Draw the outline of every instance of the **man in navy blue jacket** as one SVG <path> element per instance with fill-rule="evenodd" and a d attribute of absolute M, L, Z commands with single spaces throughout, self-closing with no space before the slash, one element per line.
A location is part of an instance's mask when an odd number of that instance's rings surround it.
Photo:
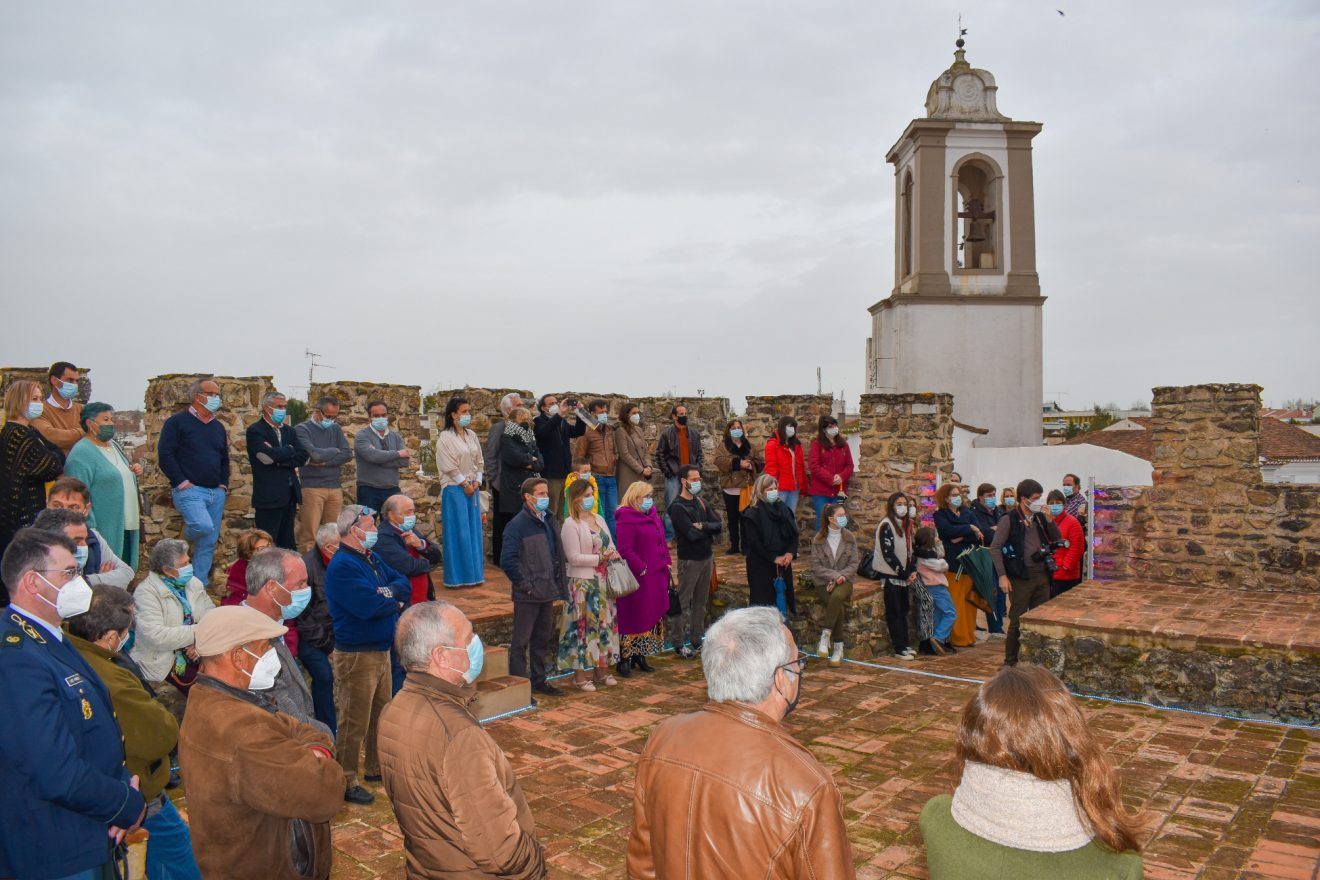
<path fill-rule="evenodd" d="M 184 538 L 192 543 L 194 575 L 204 583 L 208 583 L 215 548 L 222 523 L 230 472 L 227 431 L 216 415 L 222 404 L 220 385 L 210 379 L 195 381 L 190 388 L 191 406 L 167 419 L 162 428 L 157 447 L 160 468 L 170 481 L 174 505 L 184 520 Z"/>
<path fill-rule="evenodd" d="M 138 790 L 138 780 L 125 769 L 122 737 L 106 687 L 68 641 L 60 628 L 64 619 L 88 611 L 92 592 L 78 572 L 73 542 L 63 535 L 24 528 L 8 544 L 0 570 L 10 592 L 10 604 L 0 620 L 0 795 L 0 877 L 98 878 L 111 859 L 111 847 L 139 825 L 145 816 L 145 802 Z"/>
<path fill-rule="evenodd" d="M 277 547 L 296 551 L 295 530 L 297 507 L 301 502 L 301 488 L 297 469 L 307 463 L 308 455 L 301 445 L 293 428 L 287 424 L 287 397 L 273 390 L 262 396 L 262 418 L 247 427 L 245 432 L 247 452 L 252 469 L 252 503 L 256 527 L 270 533 Z"/>
<path fill-rule="evenodd" d="M 378 538 L 378 530 L 370 509 L 357 504 L 345 507 L 337 520 L 341 546 L 326 568 L 324 591 L 333 626 L 335 642 L 333 661 L 335 681 L 336 756 L 344 770 L 346 784 L 345 801 L 364 805 L 374 802 L 374 796 L 356 782 L 358 764 L 365 740 L 365 781 L 381 780 L 375 733 L 380 712 L 392 696 L 391 651 L 397 617 L 408 601 L 409 582 L 371 551 Z"/>

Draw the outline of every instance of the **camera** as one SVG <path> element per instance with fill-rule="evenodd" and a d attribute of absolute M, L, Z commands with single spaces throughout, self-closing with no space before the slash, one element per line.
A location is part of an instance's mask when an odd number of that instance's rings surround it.
<path fill-rule="evenodd" d="M 1053 556 L 1055 551 L 1069 547 L 1070 543 L 1067 539 L 1055 540 L 1046 543 L 1032 555 L 1032 562 L 1043 562 L 1048 572 L 1052 576 L 1057 572 L 1059 567 Z"/>

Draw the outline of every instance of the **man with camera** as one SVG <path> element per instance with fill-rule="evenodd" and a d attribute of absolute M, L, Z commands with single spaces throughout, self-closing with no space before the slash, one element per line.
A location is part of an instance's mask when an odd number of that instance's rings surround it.
<path fill-rule="evenodd" d="M 992 559 L 1001 589 L 1009 596 L 1009 624 L 1005 648 L 1005 665 L 1017 665 L 1020 637 L 1020 621 L 1022 614 L 1045 603 L 1049 598 L 1054 565 L 1053 552 L 1063 546 L 1060 533 L 1045 506 L 1042 486 L 1034 479 L 1025 479 L 1017 485 L 1015 507 L 998 522 L 990 549 Z"/>

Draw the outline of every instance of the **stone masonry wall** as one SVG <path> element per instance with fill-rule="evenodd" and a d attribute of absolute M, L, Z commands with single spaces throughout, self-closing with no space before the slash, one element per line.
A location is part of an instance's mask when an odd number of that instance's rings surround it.
<path fill-rule="evenodd" d="M 11 385 L 16 381 L 27 380 L 35 381 L 45 392 L 49 393 L 48 382 L 48 375 L 49 365 L 41 367 L 0 367 L 0 399 Z M 85 404 L 91 401 L 92 387 L 89 368 L 80 367 L 79 390 L 78 402 Z"/>
<path fill-rule="evenodd" d="M 1276 592 L 1320 592 L 1320 486 L 1264 483 L 1259 466 L 1259 385 L 1199 385 L 1155 388 L 1152 408 L 1153 480 L 1152 487 L 1098 487 L 1095 496 L 1096 520 L 1095 570 L 1097 578 L 1150 580 Z"/>
<path fill-rule="evenodd" d="M 231 474 L 224 519 L 210 580 L 212 588 L 223 583 L 227 568 L 236 558 L 236 540 L 238 532 L 253 525 L 251 502 L 251 469 L 247 458 L 244 432 L 247 426 L 260 417 L 260 397 L 272 387 L 270 376 L 232 377 L 185 374 L 168 374 L 149 380 L 145 398 L 145 429 L 147 437 L 147 465 L 140 484 L 145 503 L 143 508 L 139 573 L 145 573 L 150 548 L 161 538 L 183 538 L 182 519 L 173 507 L 171 486 L 159 466 L 157 443 L 165 420 L 190 405 L 189 388 L 194 381 L 205 378 L 215 380 L 221 387 L 223 406 L 216 416 L 228 431 Z"/>
<path fill-rule="evenodd" d="M 423 425 L 421 389 L 417 386 L 361 382 L 345 380 L 313 384 L 309 392 L 309 407 L 323 396 L 332 396 L 341 403 L 339 423 L 348 437 L 350 445 L 354 445 L 357 432 L 369 426 L 368 405 L 373 400 L 383 400 L 388 407 L 391 429 L 398 432 L 412 455 L 410 464 L 400 471 L 400 490 L 414 501 L 419 525 L 423 533 L 438 536 L 440 532 L 440 488 L 433 469 L 424 477 L 418 476 L 422 460 L 422 444 L 431 438 Z M 356 499 L 356 463 L 352 461 L 343 469 L 344 503 L 354 503 Z"/>

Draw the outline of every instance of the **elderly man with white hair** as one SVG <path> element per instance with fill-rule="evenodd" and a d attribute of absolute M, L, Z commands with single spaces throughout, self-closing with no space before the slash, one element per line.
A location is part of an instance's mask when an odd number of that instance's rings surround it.
<path fill-rule="evenodd" d="M 249 425 L 245 432 L 247 453 L 252 470 L 252 504 L 254 511 L 255 527 L 271 535 L 276 546 L 291 550 L 296 549 L 295 529 L 298 505 L 301 501 L 301 486 L 297 470 L 309 460 L 294 430 L 287 422 L 287 397 L 276 391 L 269 391 L 261 397 L 261 418 Z"/>
<path fill-rule="evenodd" d="M 492 532 L 492 542 L 491 559 L 497 566 L 501 555 L 503 535 L 506 527 L 516 513 L 516 507 L 513 513 L 503 514 L 499 512 L 499 505 L 500 496 L 504 488 L 501 481 L 501 444 L 507 422 L 513 410 L 523 406 L 523 398 L 517 391 L 502 396 L 499 405 L 503 420 L 494 423 L 491 427 L 483 453 L 483 459 L 486 469 L 486 485 L 491 490 Z M 519 493 L 519 486 L 510 486 L 509 491 Z"/>
<path fill-rule="evenodd" d="M 547 876 L 543 848 L 536 838 L 532 814 L 508 759 L 471 711 L 484 658 L 483 643 L 461 611 L 449 602 L 433 601 L 412 606 L 400 617 L 396 637 L 397 654 L 409 673 L 405 685 L 380 715 L 379 749 L 384 785 L 404 837 L 407 877 L 504 878 L 508 880 L 534 880 Z"/>
<path fill-rule="evenodd" d="M 698 711 L 668 719 L 656 727 L 643 750 L 635 779 L 634 820 L 628 847 L 627 877 L 681 880 L 716 877 L 809 877 L 831 880 L 855 877 L 839 792 L 827 770 L 780 723 L 798 705 L 806 660 L 774 608 L 752 607 L 729 612 L 708 630 L 701 658 L 710 702 Z"/>

